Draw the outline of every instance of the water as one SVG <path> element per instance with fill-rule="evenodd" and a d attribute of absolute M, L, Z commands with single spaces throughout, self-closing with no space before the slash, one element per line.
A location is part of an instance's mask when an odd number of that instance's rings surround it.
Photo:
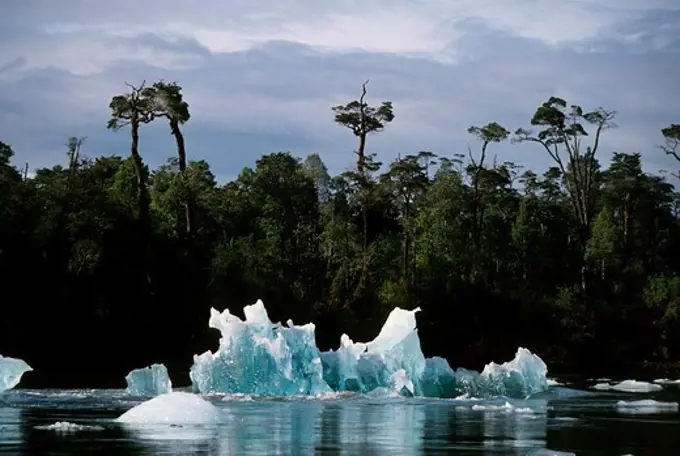
<path fill-rule="evenodd" d="M 530 400 L 446 400 L 333 394 L 318 398 L 253 398 L 246 396 L 212 396 L 207 398 L 223 411 L 223 422 L 216 426 L 135 426 L 118 424 L 113 420 L 145 399 L 128 397 L 123 390 L 11 390 L 0 395 L 0 454 L 89 455 L 99 453 L 125 455 L 275 455 L 404 455 L 439 454 L 548 455 L 547 449 L 585 455 L 680 455 L 680 414 L 677 410 L 617 409 L 618 400 L 655 399 L 659 401 L 680 401 L 680 388 L 674 386 L 654 394 L 636 394 L 591 392 L 559 387 Z M 90 426 L 87 430 L 60 432 L 40 428 L 61 421 Z"/>

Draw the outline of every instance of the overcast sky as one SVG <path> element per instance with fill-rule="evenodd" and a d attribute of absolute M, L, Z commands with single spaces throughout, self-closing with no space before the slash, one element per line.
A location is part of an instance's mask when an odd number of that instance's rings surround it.
<path fill-rule="evenodd" d="M 16 166 L 28 162 L 32 169 L 64 162 L 67 136 L 87 136 L 84 152 L 89 155 L 127 154 L 127 130 L 115 133 L 105 129 L 110 98 L 126 89 L 124 82 L 136 83 L 162 78 L 181 83 L 193 117 L 185 128 L 189 158 L 207 160 L 220 180 L 230 179 L 264 153 L 288 150 L 300 158 L 317 151 L 334 173 L 350 167 L 355 141 L 350 131 L 335 125 L 330 107 L 358 98 L 362 81 L 370 77 L 368 102 L 394 101 L 396 119 L 385 131 L 369 139 L 368 148 L 386 162 L 397 156 L 428 149 L 447 157 L 476 146 L 465 128 L 495 120 L 511 130 L 527 125 L 536 107 L 553 94 L 588 109 L 600 106 L 618 111 L 618 129 L 606 132 L 599 159 L 608 164 L 612 151 L 642 153 L 647 172 L 680 167 L 656 147 L 663 141 L 659 129 L 680 121 L 680 2 L 676 0 L 121 0 L 3 0 L 0 21 L 0 140 L 12 144 Z M 143 126 L 141 152 L 151 166 L 157 166 L 174 154 L 174 143 L 165 125 Z M 507 145 L 494 148 L 499 161 L 511 160 L 542 172 L 551 162 L 536 145 Z"/>

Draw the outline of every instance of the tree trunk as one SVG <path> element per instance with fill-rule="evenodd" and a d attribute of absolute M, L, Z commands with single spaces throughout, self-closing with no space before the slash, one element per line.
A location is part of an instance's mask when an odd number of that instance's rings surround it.
<path fill-rule="evenodd" d="M 403 251 L 403 276 L 406 283 L 410 283 L 409 278 L 409 273 L 410 263 L 409 259 L 410 249 L 409 222 L 410 210 L 408 202 L 405 206 L 404 215 L 404 228 Z"/>
<path fill-rule="evenodd" d="M 358 173 L 362 176 L 364 175 L 365 167 L 365 152 L 366 138 L 366 134 L 360 134 L 359 137 L 359 145 L 357 153 L 358 157 L 357 162 L 357 169 Z"/>
<path fill-rule="evenodd" d="M 623 219 L 624 225 L 623 230 L 624 240 L 624 244 L 627 248 L 628 245 L 630 217 L 630 210 L 629 205 L 630 197 L 630 193 L 626 193 L 624 200 L 624 221 Z"/>
<path fill-rule="evenodd" d="M 176 119 L 170 119 L 170 125 L 171 131 L 176 140 L 179 166 L 180 173 L 184 175 L 187 165 L 186 152 L 184 138 Z M 186 233 L 190 234 L 194 231 L 195 223 L 193 196 L 190 190 L 184 203 L 185 209 Z"/>
<path fill-rule="evenodd" d="M 139 220 L 144 230 L 148 229 L 149 225 L 149 198 L 143 166 L 143 161 L 138 149 L 139 141 L 139 122 L 136 118 L 131 121 L 131 156 L 133 160 L 136 175 L 138 203 L 139 216 Z"/>

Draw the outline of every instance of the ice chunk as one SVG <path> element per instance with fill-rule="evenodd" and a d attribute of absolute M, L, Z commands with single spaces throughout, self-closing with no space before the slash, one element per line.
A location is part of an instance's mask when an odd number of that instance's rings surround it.
<path fill-rule="evenodd" d="M 612 385 L 611 385 L 607 383 L 596 383 L 592 388 L 596 390 L 604 391 L 609 390 L 612 388 Z"/>
<path fill-rule="evenodd" d="M 126 393 L 139 396 L 154 396 L 168 393 L 172 391 L 172 384 L 168 374 L 167 368 L 162 364 L 153 364 L 145 368 L 137 369 L 133 370 L 126 375 L 125 379 L 127 383 Z"/>
<path fill-rule="evenodd" d="M 23 374 L 33 370 L 26 362 L 20 359 L 0 356 L 0 392 L 13 388 L 19 383 Z"/>
<path fill-rule="evenodd" d="M 38 425 L 33 428 L 39 430 L 53 431 L 59 433 L 73 433 L 81 431 L 102 431 L 106 428 L 96 425 L 84 425 L 68 422 L 62 421 L 64 422 L 56 422 L 52 424 L 48 425 Z"/>
<path fill-rule="evenodd" d="M 680 379 L 678 379 L 674 380 L 665 378 L 660 378 L 662 379 L 655 379 L 654 382 L 655 384 L 666 385 L 680 385 Z"/>
<path fill-rule="evenodd" d="M 610 390 L 635 393 L 645 393 L 658 391 L 662 390 L 662 386 L 655 384 L 642 381 L 632 380 L 625 380 L 617 384 L 599 383 L 593 386 L 594 389 L 603 391 Z"/>
<path fill-rule="evenodd" d="M 219 330 L 221 334 L 218 350 L 214 353 L 208 351 L 200 355 L 195 355 L 190 375 L 194 387 L 202 393 L 234 393 L 280 395 L 318 394 L 331 391 L 323 378 L 323 370 L 319 351 L 316 346 L 314 332 L 316 327 L 311 323 L 301 326 L 296 326 L 289 320 L 286 327 L 271 322 L 262 301 L 258 300 L 255 304 L 244 308 L 245 320 L 240 319 L 230 313 L 228 309 L 221 313 L 212 308 L 209 326 Z"/>
<path fill-rule="evenodd" d="M 324 379 L 334 390 L 367 392 L 377 388 L 393 388 L 393 377 L 399 370 L 404 372 L 397 375 L 404 384 L 408 383 L 411 393 L 415 395 L 421 395 L 420 380 L 425 371 L 426 363 L 417 333 L 415 315 L 421 308 L 410 311 L 396 307 L 389 315 L 379 334 L 373 341 L 366 343 L 355 343 L 346 335 L 342 335 L 339 350 L 322 353 L 321 358 L 324 369 Z"/>
<path fill-rule="evenodd" d="M 479 389 L 486 395 L 494 396 L 525 397 L 548 390 L 547 367 L 541 358 L 524 348 L 519 348 L 513 360 L 499 365 L 493 362 L 486 365 L 479 378 Z"/>
<path fill-rule="evenodd" d="M 172 392 L 155 397 L 132 408 L 119 417 L 116 421 L 124 423 L 145 424 L 204 425 L 217 424 L 220 420 L 220 411 L 211 403 L 194 394 L 181 392 Z"/>

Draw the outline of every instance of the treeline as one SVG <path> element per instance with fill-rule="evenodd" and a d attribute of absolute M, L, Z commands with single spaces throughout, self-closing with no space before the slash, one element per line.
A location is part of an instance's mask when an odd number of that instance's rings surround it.
<path fill-rule="evenodd" d="M 511 132 L 496 122 L 468 128 L 476 145 L 463 154 L 439 156 L 429 150 L 405 155 L 383 166 L 370 151 L 370 136 L 387 128 L 396 115 L 390 101 L 372 107 L 366 101 L 366 83 L 359 99 L 329 111 L 329 120 L 348 128 L 358 141 L 353 169 L 332 177 L 317 153 L 300 160 L 285 152 L 265 155 L 231 182 L 219 186 L 206 161 L 188 161 L 182 125 L 191 118 L 179 84 L 161 81 L 149 86 L 142 84 L 112 98 L 109 128 L 130 134 L 130 154 L 93 158 L 83 155 L 83 137 L 68 140 L 68 165 L 41 169 L 32 177 L 11 165 L 12 147 L 0 142 L 0 306 L 0 354 L 25 358 L 37 371 L 25 377 L 27 386 L 121 386 L 127 370 L 154 362 L 166 362 L 176 383 L 185 382 L 192 354 L 216 348 L 218 333 L 207 328 L 210 305 L 239 313 L 242 306 L 263 298 L 273 320 L 315 321 L 320 348 L 336 348 L 342 331 L 355 340 L 372 340 L 392 307 L 420 307 L 419 328 L 425 354 L 446 356 L 453 365 L 477 368 L 491 360 L 509 360 L 519 344 L 540 353 L 554 371 L 605 374 L 645 368 L 667 373 L 680 362 L 680 197 L 663 177 L 644 173 L 638 153 L 614 153 L 610 168 L 604 170 L 599 163 L 601 136 L 614 126 L 615 113 L 601 108 L 589 112 L 553 96 L 527 117 L 531 128 Z M 147 123 L 166 122 L 178 146 L 173 158 L 153 172 L 145 165 L 138 141 Z M 496 161 L 494 146 L 508 140 L 549 155 L 555 165 L 540 175 L 515 163 Z M 680 124 L 662 129 L 663 150 L 679 160 Z"/>

